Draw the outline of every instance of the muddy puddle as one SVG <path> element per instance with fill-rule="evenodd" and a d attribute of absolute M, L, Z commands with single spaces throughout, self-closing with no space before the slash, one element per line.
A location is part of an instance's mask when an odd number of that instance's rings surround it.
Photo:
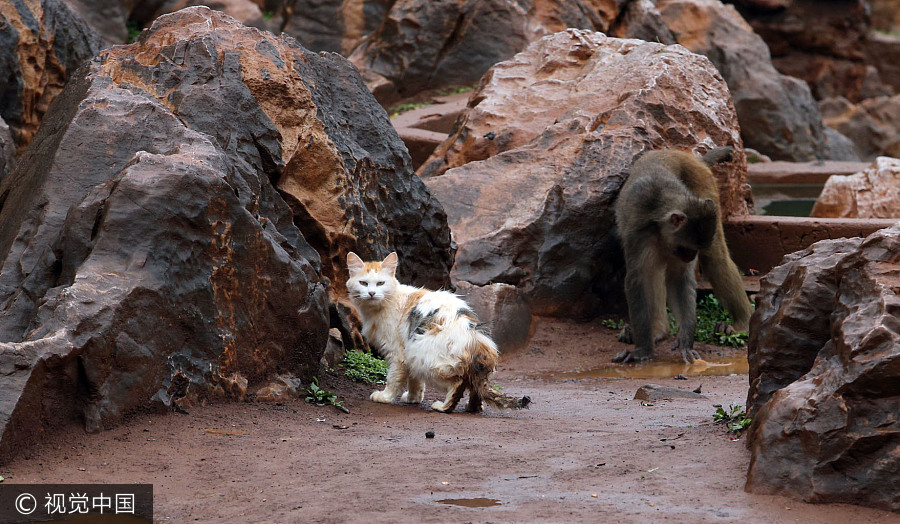
<path fill-rule="evenodd" d="M 502 505 L 500 501 L 496 499 L 486 498 L 462 498 L 458 499 L 444 499 L 436 501 L 442 504 L 473 508 L 478 508 L 498 506 Z"/>
<path fill-rule="evenodd" d="M 580 371 L 556 372 L 538 374 L 534 378 L 552 381 L 559 380 L 577 380 L 595 378 L 632 378 L 639 379 L 662 378 L 670 378 L 681 375 L 685 377 L 700 376 L 727 376 L 737 374 L 748 374 L 749 366 L 746 355 L 739 354 L 722 357 L 711 357 L 706 360 L 698 360 L 691 364 L 686 364 L 682 361 L 653 361 L 645 363 L 631 364 L 608 364 L 601 367 Z"/>

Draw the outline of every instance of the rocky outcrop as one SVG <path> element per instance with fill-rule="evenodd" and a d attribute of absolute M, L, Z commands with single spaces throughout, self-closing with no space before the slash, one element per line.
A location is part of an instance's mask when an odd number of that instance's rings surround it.
<path fill-rule="evenodd" d="M 20 153 L 32 139 L 53 99 L 59 94 L 68 79 L 82 63 L 94 56 L 103 47 L 100 38 L 70 10 L 63 0 L 31 0 L 14 2 L 0 2 L 0 115 L 10 127 L 13 138 Z"/>
<path fill-rule="evenodd" d="M 890 97 L 881 97 L 864 100 L 858 104 L 854 104 L 843 98 L 829 99 L 819 103 L 824 122 L 851 140 L 860 158 L 871 161 L 880 156 L 900 157 L 900 95 Z"/>
<path fill-rule="evenodd" d="M 329 329 L 327 282 L 341 253 L 350 249 L 370 255 L 409 250 L 403 276 L 416 283 L 446 282 L 452 253 L 443 212 L 409 168 L 409 158 L 387 118 L 346 59 L 309 53 L 292 40 L 242 26 L 231 18 L 205 8 L 190 8 L 159 19 L 133 45 L 111 48 L 82 68 L 56 101 L 34 141 L 0 190 L 0 458 L 42 429 L 80 417 L 91 431 L 113 425 L 134 409 L 157 406 L 185 408 L 209 396 L 240 398 L 270 383 L 278 373 L 308 380 L 317 370 Z"/>
<path fill-rule="evenodd" d="M 900 85 L 890 83 L 890 79 L 881 75 L 883 59 L 868 56 L 867 48 L 879 45 L 871 40 L 871 25 L 878 20 L 876 16 L 870 16 L 870 2 L 859 0 L 842 0 L 826 2 L 811 0 L 793 0 L 775 9 L 760 8 L 756 2 L 738 1 L 734 2 L 757 34 L 765 40 L 771 51 L 775 67 L 782 73 L 805 80 L 818 100 L 842 95 L 855 102 L 869 97 L 891 95 Z M 885 22 L 891 18 L 881 15 Z"/>
<path fill-rule="evenodd" d="M 719 0 L 662 0 L 656 4 L 666 24 L 680 44 L 692 51 L 708 57 L 720 71 L 731 92 L 740 122 L 744 143 L 776 160 L 807 161 L 818 159 L 851 160 L 840 155 L 844 149 L 829 147 L 817 106 L 807 86 L 799 80 L 780 74 L 772 65 L 769 51 L 765 43 L 742 18 L 733 7 L 724 5 Z"/>
<path fill-rule="evenodd" d="M 747 213 L 746 165 L 737 122 L 726 84 L 709 61 L 680 47 L 609 38 L 597 32 L 569 30 L 540 39 L 510 61 L 500 63 L 487 73 L 457 123 L 457 130 L 420 170 L 446 210 L 459 248 L 453 278 L 481 286 L 501 282 L 518 287 L 530 300 L 536 314 L 587 316 L 621 303 L 621 263 L 615 241 L 609 236 L 614 220 L 612 204 L 634 158 L 647 149 L 670 147 L 701 152 L 725 144 L 736 146 L 735 162 L 716 167 L 725 214 Z"/>
<path fill-rule="evenodd" d="M 385 104 L 426 90 L 450 86 L 473 85 L 494 64 L 511 57 L 537 38 L 570 27 L 586 28 L 606 32 L 618 13 L 618 4 L 613 0 L 547 0 L 527 1 L 487 0 L 483 1 L 431 0 L 397 0 L 378 29 L 354 50 L 351 59 L 363 72 L 372 91 Z"/>
<path fill-rule="evenodd" d="M 751 458 L 746 489 L 753 492 L 787 495 L 814 502 L 862 504 L 896 511 L 900 509 L 900 429 L 897 419 L 900 377 L 900 265 L 900 223 L 864 239 L 820 242 L 808 250 L 788 256 L 785 264 L 774 270 L 763 281 L 751 327 L 751 387 L 748 403 L 754 421 L 749 433 Z"/>
<path fill-rule="evenodd" d="M 811 216 L 827 218 L 900 218 L 900 159 L 884 157 L 880 157 L 868 168 L 861 172 L 851 175 L 833 176 L 828 179 L 811 212 Z"/>

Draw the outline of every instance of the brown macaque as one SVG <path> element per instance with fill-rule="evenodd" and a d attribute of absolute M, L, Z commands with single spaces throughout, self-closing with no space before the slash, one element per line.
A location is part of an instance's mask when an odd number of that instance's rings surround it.
<path fill-rule="evenodd" d="M 678 329 L 675 348 L 680 349 L 685 362 L 690 363 L 700 357 L 693 347 L 696 328 L 696 263 L 712 285 L 714 293 L 733 317 L 735 331 L 748 330 L 751 306 L 744 290 L 740 274 L 729 253 L 724 238 L 717 185 L 709 167 L 720 162 L 731 160 L 732 147 L 721 147 L 712 150 L 701 159 L 685 152 L 665 150 L 647 152 L 635 162 L 616 202 L 615 212 L 626 263 L 626 292 L 634 349 L 621 351 L 612 361 L 619 362 L 651 360 L 655 343 L 668 336 L 667 303 L 675 317 Z"/>

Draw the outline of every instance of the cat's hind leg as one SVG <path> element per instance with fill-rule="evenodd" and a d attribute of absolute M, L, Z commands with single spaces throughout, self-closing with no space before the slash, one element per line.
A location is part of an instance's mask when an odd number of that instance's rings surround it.
<path fill-rule="evenodd" d="M 465 391 L 464 382 L 460 379 L 451 383 L 447 391 L 447 395 L 445 401 L 436 401 L 432 404 L 432 408 L 437 411 L 448 413 L 453 412 L 460 401 Z"/>
<path fill-rule="evenodd" d="M 370 400 L 381 403 L 391 403 L 406 386 L 408 375 L 408 369 L 406 363 L 401 359 L 391 359 L 387 375 L 385 389 L 381 391 L 374 391 L 370 396 Z"/>
<path fill-rule="evenodd" d="M 422 402 L 424 398 L 424 394 L 425 386 L 423 381 L 409 377 L 407 380 L 407 391 L 402 394 L 401 399 L 402 402 L 413 404 L 417 404 Z"/>

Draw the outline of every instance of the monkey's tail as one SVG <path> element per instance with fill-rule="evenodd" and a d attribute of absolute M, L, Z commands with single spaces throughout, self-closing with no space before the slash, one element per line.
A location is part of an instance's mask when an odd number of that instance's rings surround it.
<path fill-rule="evenodd" d="M 486 334 L 476 331 L 469 349 L 469 360 L 466 380 L 471 385 L 470 396 L 476 395 L 492 406 L 498 409 L 517 409 L 526 408 L 531 402 L 530 397 L 524 396 L 520 398 L 507 395 L 501 393 L 491 385 L 490 378 L 499 359 L 499 353 L 495 344 Z"/>

